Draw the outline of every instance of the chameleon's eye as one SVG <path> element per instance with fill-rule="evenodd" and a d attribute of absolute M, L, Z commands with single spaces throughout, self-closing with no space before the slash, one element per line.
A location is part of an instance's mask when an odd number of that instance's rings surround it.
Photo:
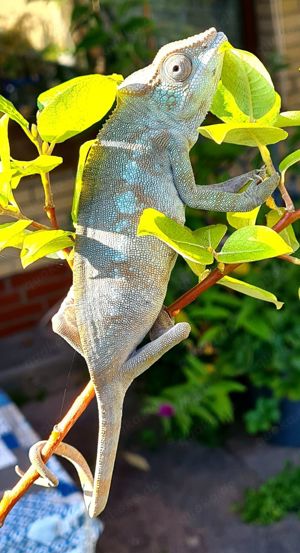
<path fill-rule="evenodd" d="M 166 58 L 163 64 L 163 71 L 167 77 L 175 81 L 182 82 L 186 80 L 190 76 L 192 69 L 192 63 L 190 59 L 186 55 L 182 54 L 173 54 Z"/>

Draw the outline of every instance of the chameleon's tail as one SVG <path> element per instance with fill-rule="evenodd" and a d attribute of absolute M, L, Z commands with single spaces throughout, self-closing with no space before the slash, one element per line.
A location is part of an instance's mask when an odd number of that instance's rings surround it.
<path fill-rule="evenodd" d="M 98 405 L 99 421 L 99 430 L 97 456 L 95 468 L 93 493 L 88 509 L 90 517 L 98 516 L 105 508 L 108 498 L 117 450 L 121 426 L 124 392 L 119 384 L 114 383 L 107 385 L 101 384 L 101 389 L 97 390 L 96 385 L 95 388 Z"/>

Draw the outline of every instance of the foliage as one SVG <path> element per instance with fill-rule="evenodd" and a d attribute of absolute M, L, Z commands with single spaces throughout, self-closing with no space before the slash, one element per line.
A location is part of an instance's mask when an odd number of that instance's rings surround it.
<path fill-rule="evenodd" d="M 74 0 L 72 18 L 72 34 L 76 47 L 78 62 L 89 72 L 99 72 L 99 57 L 111 72 L 119 72 L 121 67 L 126 75 L 146 64 L 153 55 L 152 47 L 155 30 L 154 22 L 145 11 L 145 4 L 143 0 L 118 0 L 114 2 L 107 0 L 101 0 L 101 13 L 98 3 L 87 0 Z M 106 71 L 103 66 L 101 72 Z M 105 63 L 103 57 L 105 52 Z"/>
<path fill-rule="evenodd" d="M 148 398 L 145 408 L 145 413 L 157 414 L 161 416 L 166 431 L 170 434 L 172 430 L 172 421 L 177 425 L 181 436 L 186 436 L 190 433 L 195 416 L 203 425 L 217 426 L 221 422 L 227 423 L 233 421 L 233 409 L 230 394 L 233 392 L 240 392 L 244 390 L 244 386 L 237 382 L 226 378 L 226 379 L 215 373 L 212 365 L 208 364 L 204 364 L 201 360 L 191 355 L 185 356 L 185 366 L 183 372 L 185 381 L 176 385 L 165 388 L 159 396 L 153 396 Z M 167 417 L 161 410 L 162 403 L 172 407 L 173 411 Z"/>
<path fill-rule="evenodd" d="M 283 470 L 260 486 L 257 490 L 250 489 L 246 491 L 244 499 L 236 508 L 244 522 L 264 525 L 268 525 L 281 520 L 287 513 L 296 513 L 300 516 L 300 467 L 287 463 Z"/>
<path fill-rule="evenodd" d="M 280 416 L 280 411 L 278 401 L 277 399 L 273 397 L 269 398 L 265 397 L 259 397 L 256 403 L 255 409 L 249 410 L 244 417 L 247 430 L 250 434 L 256 434 L 260 432 L 265 432 L 269 430 L 274 424 L 279 422 Z"/>

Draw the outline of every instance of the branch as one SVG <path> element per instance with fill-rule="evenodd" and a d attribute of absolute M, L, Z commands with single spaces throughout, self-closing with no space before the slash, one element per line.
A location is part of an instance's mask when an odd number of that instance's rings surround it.
<path fill-rule="evenodd" d="M 53 429 L 42 451 L 43 460 L 47 461 L 54 452 L 58 445 L 64 438 L 91 401 L 95 394 L 93 385 L 90 381 L 81 393 L 75 400 L 71 407 L 65 416 Z M 184 307 L 193 301 L 206 290 L 213 286 L 219 280 L 236 269 L 240 264 L 226 264 L 222 272 L 217 268 L 212 271 L 203 281 L 181 296 L 181 297 L 168 307 L 168 311 L 170 315 L 174 316 Z M 13 489 L 5 492 L 0 504 L 0 526 L 2 526 L 6 517 L 13 507 L 37 479 L 39 475 L 31 465 Z M 293 212 L 287 212 L 276 224 L 273 228 L 275 231 L 280 232 L 285 228 L 300 218 L 300 209 Z"/>

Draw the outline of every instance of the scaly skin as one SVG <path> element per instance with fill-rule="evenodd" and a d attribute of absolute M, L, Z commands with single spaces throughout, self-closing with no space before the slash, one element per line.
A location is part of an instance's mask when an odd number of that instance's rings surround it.
<path fill-rule="evenodd" d="M 210 106 L 220 75 L 223 55 L 219 48 L 227 37 L 211 28 L 204 33 L 165 46 L 159 51 L 152 64 L 128 77 L 119 87 L 117 108 L 103 127 L 90 151 L 84 172 L 76 236 L 74 268 L 74 298 L 72 288 L 53 321 L 53 328 L 85 357 L 95 389 L 99 412 L 99 435 L 93 494 L 88 506 L 89 516 L 96 516 L 104 509 L 108 497 L 119 436 L 124 396 L 131 382 L 172 347 L 188 336 L 191 327 L 186 323 L 174 324 L 162 308 L 171 271 L 176 259 L 176 253 L 155 237 L 136 237 L 139 217 L 146 207 L 153 207 L 180 223 L 185 223 L 185 204 L 202 209 L 213 209 L 223 211 L 246 211 L 262 203 L 272 192 L 278 183 L 277 176 L 265 180 L 261 186 L 256 185 L 262 180 L 254 171 L 218 185 L 200 187 L 196 185 L 189 159 L 189 150 L 197 139 L 197 128 L 203 120 Z M 40 474 L 47 479 L 39 453 L 38 447 L 33 456 Z M 151 342 L 137 349 L 151 328 Z M 250 183 L 245 193 L 237 193 L 246 182 Z"/>

